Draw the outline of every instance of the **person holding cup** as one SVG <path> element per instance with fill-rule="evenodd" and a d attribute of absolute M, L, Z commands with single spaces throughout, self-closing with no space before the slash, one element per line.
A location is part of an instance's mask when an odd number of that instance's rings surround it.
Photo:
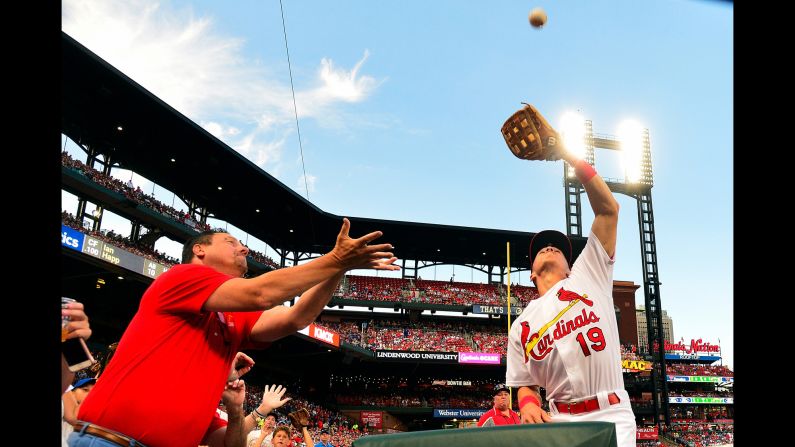
<path fill-rule="evenodd" d="M 72 299 L 62 297 L 62 344 L 71 339 L 81 338 L 86 341 L 91 335 L 92 331 L 90 327 L 88 318 L 84 311 L 83 304 Z M 62 393 L 65 392 L 74 379 L 74 371 L 70 370 L 68 363 L 62 352 Z"/>

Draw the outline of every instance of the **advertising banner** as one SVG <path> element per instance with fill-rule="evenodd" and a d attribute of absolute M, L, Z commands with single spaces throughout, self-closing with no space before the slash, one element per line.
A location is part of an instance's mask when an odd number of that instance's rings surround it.
<path fill-rule="evenodd" d="M 720 360 L 720 356 L 715 356 L 695 354 L 672 354 L 666 353 L 665 356 L 666 360 L 696 360 L 708 362 L 714 362 Z"/>
<path fill-rule="evenodd" d="M 667 381 L 672 382 L 700 382 L 723 383 L 733 383 L 734 379 L 733 377 L 702 376 L 689 376 L 671 375 L 667 375 Z"/>
<path fill-rule="evenodd" d="M 313 323 L 297 332 L 308 336 L 314 339 L 338 348 L 340 342 L 338 333 L 330 329 L 319 326 Z"/>
<path fill-rule="evenodd" d="M 472 382 L 468 380 L 439 380 L 437 379 L 432 381 L 432 385 L 451 386 L 471 386 Z"/>
<path fill-rule="evenodd" d="M 376 350 L 376 359 L 383 361 L 408 362 L 441 363 L 458 363 L 458 353 L 452 352 L 401 351 L 395 350 Z"/>
<path fill-rule="evenodd" d="M 62 245 L 93 257 L 101 259 L 111 264 L 120 266 L 128 270 L 154 278 L 167 271 L 169 267 L 103 241 L 99 239 L 62 225 Z"/>
<path fill-rule="evenodd" d="M 655 425 L 654 427 L 638 427 L 636 430 L 636 440 L 658 440 L 658 429 Z"/>
<path fill-rule="evenodd" d="M 508 310 L 507 306 L 501 306 L 479 305 L 473 305 L 473 313 L 480 314 L 504 315 L 508 315 Z M 523 309 L 519 306 L 511 306 L 511 315 L 518 315 L 522 313 Z"/>
<path fill-rule="evenodd" d="M 669 397 L 669 403 L 684 404 L 733 404 L 733 398 L 707 397 Z"/>
<path fill-rule="evenodd" d="M 490 364 L 499 365 L 501 360 L 501 355 L 498 353 L 470 352 L 459 352 L 458 362 L 464 364 Z"/>
<path fill-rule="evenodd" d="M 436 418 L 447 418 L 451 419 L 456 418 L 466 419 L 479 418 L 489 410 L 487 409 L 434 409 L 434 414 L 432 415 Z"/>
<path fill-rule="evenodd" d="M 666 353 L 676 354 L 719 355 L 720 351 L 720 346 L 716 344 L 712 344 L 708 342 L 703 342 L 701 338 L 697 339 L 691 339 L 690 344 L 686 344 L 683 337 L 678 343 L 673 343 L 665 339 L 664 345 Z"/>
<path fill-rule="evenodd" d="M 62 231 L 61 236 L 62 242 L 62 246 L 78 251 L 82 251 L 82 247 L 84 239 L 84 234 L 78 231 L 64 225 L 62 225 Z"/>
<path fill-rule="evenodd" d="M 377 411 L 360 411 L 360 418 L 363 425 L 371 427 L 375 429 L 382 429 L 383 412 Z"/>
<path fill-rule="evenodd" d="M 622 366 L 623 372 L 632 372 L 647 371 L 651 371 L 652 367 L 652 363 L 650 362 L 638 360 L 622 360 Z"/>

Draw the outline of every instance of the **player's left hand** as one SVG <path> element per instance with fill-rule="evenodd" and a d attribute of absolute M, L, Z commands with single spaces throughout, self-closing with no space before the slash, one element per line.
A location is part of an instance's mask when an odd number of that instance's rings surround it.
<path fill-rule="evenodd" d="M 552 422 L 552 419 L 549 414 L 538 406 L 532 403 L 528 403 L 520 409 L 521 419 L 521 424 L 532 424 L 539 423 Z"/>

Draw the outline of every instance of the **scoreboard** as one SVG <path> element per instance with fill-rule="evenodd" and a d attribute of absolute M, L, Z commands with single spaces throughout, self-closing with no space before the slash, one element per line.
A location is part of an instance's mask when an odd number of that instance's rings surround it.
<path fill-rule="evenodd" d="M 69 227 L 62 225 L 62 246 L 88 255 L 137 273 L 145 275 L 154 279 L 169 269 L 169 267 L 121 248 L 99 239 L 88 235 Z"/>

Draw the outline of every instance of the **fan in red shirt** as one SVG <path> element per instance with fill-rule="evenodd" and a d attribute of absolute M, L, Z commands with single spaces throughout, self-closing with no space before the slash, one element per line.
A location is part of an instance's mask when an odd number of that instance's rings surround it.
<path fill-rule="evenodd" d="M 490 410 L 483 414 L 477 424 L 478 427 L 494 425 L 512 425 L 520 423 L 520 417 L 518 413 L 510 409 L 510 396 L 508 387 L 503 384 L 497 384 L 494 390 L 494 405 Z"/>
<path fill-rule="evenodd" d="M 150 447 L 194 447 L 205 443 L 219 398 L 227 382 L 238 378 L 229 375 L 238 350 L 260 347 L 299 330 L 313 322 L 328 302 L 345 272 L 352 269 L 398 270 L 389 244 L 368 244 L 383 234 L 378 230 L 355 240 L 349 236 L 350 222 L 345 218 L 332 252 L 295 267 L 278 269 L 250 279 L 246 279 L 248 248 L 230 234 L 220 231 L 205 231 L 187 242 L 183 248 L 182 263 L 159 276 L 144 293 L 137 312 L 122 337 L 113 358 L 80 408 L 75 429 L 68 440 L 70 447 L 86 447 L 101 438 L 131 445 L 140 444 Z M 160 397 L 170 404 L 154 400 L 145 391 L 153 386 L 165 386 Z M 280 305 L 300 294 L 301 298 L 291 308 Z M 244 429 L 253 429 L 255 419 L 246 417 Z"/>

